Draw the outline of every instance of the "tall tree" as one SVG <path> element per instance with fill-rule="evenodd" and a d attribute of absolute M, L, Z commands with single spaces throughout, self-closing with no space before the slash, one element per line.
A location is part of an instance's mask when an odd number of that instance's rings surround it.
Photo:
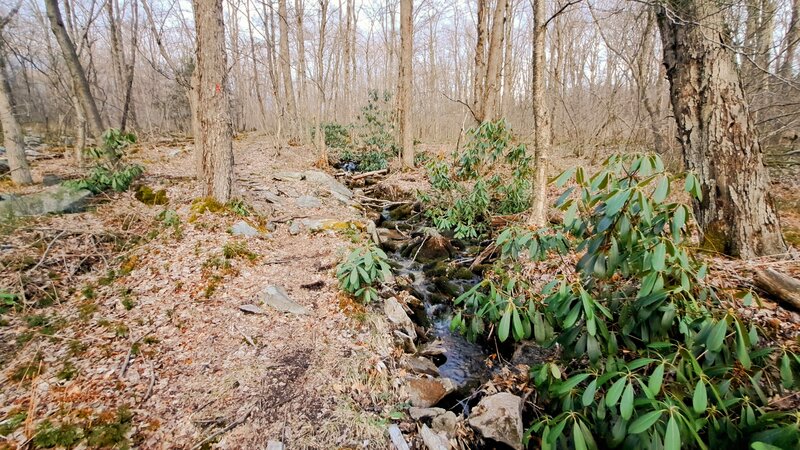
<path fill-rule="evenodd" d="M 664 61 L 670 86 L 670 97 L 687 168 L 698 176 L 703 199 L 694 203 L 694 211 L 703 232 L 706 247 L 727 254 L 746 258 L 781 253 L 786 250 L 777 213 L 769 193 L 769 178 L 762 161 L 762 152 L 745 97 L 742 84 L 730 45 L 731 37 L 725 22 L 724 10 L 718 2 L 706 0 L 665 0 L 655 7 L 663 45 Z"/>
<path fill-rule="evenodd" d="M 89 126 L 89 130 L 93 137 L 99 139 L 104 130 L 103 124 L 94 98 L 91 93 L 88 80 L 79 59 L 73 42 L 67 33 L 57 0 L 45 0 L 46 9 L 51 28 L 61 50 L 64 59 L 73 81 L 73 85 Z"/>
<path fill-rule="evenodd" d="M 528 222 L 529 226 L 540 227 L 545 226 L 546 218 L 546 169 L 551 137 L 549 110 L 545 102 L 545 67 L 546 9 L 545 0 L 533 0 L 533 47 L 532 94 L 534 122 L 534 162 L 533 203 Z"/>
<path fill-rule="evenodd" d="M 479 111 L 479 122 L 497 120 L 497 107 L 496 101 L 499 90 L 499 79 L 503 49 L 503 43 L 506 15 L 506 9 L 507 0 L 497 0 L 492 21 L 492 26 L 489 43 L 486 68 L 486 78 L 484 82 L 483 97 Z"/>
<path fill-rule="evenodd" d="M 401 47 L 398 82 L 398 112 L 402 151 L 402 158 L 404 166 L 410 168 L 414 168 L 414 152 L 413 139 L 411 127 L 412 87 L 413 30 L 413 0 L 400 0 L 400 19 Z"/>
<path fill-rule="evenodd" d="M 284 85 L 284 99 L 286 103 L 286 108 L 289 119 L 289 131 L 290 137 L 298 137 L 298 117 L 292 78 L 291 71 L 291 60 L 289 46 L 288 14 L 286 0 L 279 0 L 279 8 L 278 12 L 279 18 L 280 48 L 280 55 L 283 81 Z"/>
<path fill-rule="evenodd" d="M 16 6 L 7 16 L 0 16 L 0 124 L 3 130 L 4 140 L 12 182 L 21 185 L 32 184 L 32 178 L 24 150 L 24 143 L 22 130 L 15 114 L 15 104 L 6 70 L 5 43 L 2 32 L 4 27 L 17 11 L 19 6 Z"/>
<path fill-rule="evenodd" d="M 231 196 L 233 178 L 232 123 L 227 85 L 228 80 L 222 0 L 193 0 L 196 34 L 196 59 L 195 76 L 198 96 L 196 105 L 199 128 L 199 135 L 195 137 L 199 144 L 200 156 L 197 158 L 200 164 L 198 176 L 202 183 L 203 194 L 223 203 L 227 202 Z"/>

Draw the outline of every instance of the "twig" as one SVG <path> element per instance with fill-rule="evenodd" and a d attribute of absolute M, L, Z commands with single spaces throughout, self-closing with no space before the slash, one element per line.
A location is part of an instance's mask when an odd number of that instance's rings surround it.
<path fill-rule="evenodd" d="M 235 421 L 228 425 L 224 428 L 214 433 L 193 446 L 191 450 L 195 450 L 201 447 L 206 443 L 209 442 L 218 436 L 224 433 L 229 431 L 245 422 L 255 408 L 255 404 L 249 408 L 243 416 Z"/>
<path fill-rule="evenodd" d="M 36 269 L 43 263 L 52 247 L 57 240 L 68 231 L 63 229 L 48 245 L 45 250 L 37 264 L 27 271 L 26 270 L 26 275 L 32 272 Z"/>
<path fill-rule="evenodd" d="M 152 328 L 150 330 L 143 334 L 138 338 L 131 343 L 131 345 L 123 362 L 123 364 L 120 370 L 120 378 L 123 378 L 125 375 L 129 366 L 133 350 L 137 343 L 152 332 Z"/>
<path fill-rule="evenodd" d="M 151 371 L 151 376 L 147 391 L 142 399 L 139 403 L 140 405 L 144 403 L 149 399 L 152 394 L 155 382 L 156 377 L 155 372 L 155 368 L 153 362 L 147 358 Z"/>

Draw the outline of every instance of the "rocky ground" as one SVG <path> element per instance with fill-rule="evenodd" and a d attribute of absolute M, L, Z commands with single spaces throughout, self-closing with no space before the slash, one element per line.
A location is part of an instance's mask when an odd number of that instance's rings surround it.
<path fill-rule="evenodd" d="M 25 292 L 25 298 L 5 299 L 0 330 L 0 435 L 0 447 L 73 446 L 84 436 L 89 447 L 133 445 L 142 448 L 190 448 L 213 444 L 220 448 L 265 448 L 269 441 L 283 442 L 289 448 L 386 448 L 386 424 L 401 402 L 391 355 L 393 347 L 385 318 L 339 295 L 333 268 L 363 232 L 364 215 L 330 177 L 312 169 L 313 153 L 306 149 L 274 146 L 266 137 L 251 136 L 235 144 L 237 186 L 248 211 L 204 211 L 194 181 L 187 176 L 191 164 L 190 145 L 142 145 L 134 156 L 148 168 L 142 182 L 156 191 L 164 188 L 168 204 L 147 206 L 128 193 L 97 200 L 89 212 L 15 221 L 3 234 L 1 284 L 3 293 Z M 75 174 L 63 161 L 56 159 L 34 164 L 35 177 Z"/>
<path fill-rule="evenodd" d="M 147 168 L 138 188 L 127 193 L 90 197 L 87 212 L 3 221 L 0 261 L 0 448 L 102 447 L 171 448 L 429 448 L 435 450 L 473 446 L 481 437 L 519 449 L 523 428 L 521 413 L 530 395 L 525 367 L 498 364 L 496 353 L 472 364 L 494 366 L 494 377 L 467 401 L 455 402 L 451 393 L 459 387 L 434 362 L 447 348 L 416 320 L 420 306 L 414 296 L 413 280 L 403 274 L 381 287 L 381 300 L 366 307 L 339 292 L 334 268 L 355 244 L 377 238 L 388 248 L 412 248 L 414 256 L 451 255 L 454 250 L 435 230 L 421 229 L 415 236 L 398 226 L 374 228 L 375 207 L 392 205 L 413 215 L 409 199 L 426 185 L 422 172 L 394 172 L 375 186 L 360 180 L 347 188 L 328 173 L 313 167 L 314 155 L 310 149 L 277 145 L 271 138 L 252 134 L 235 142 L 237 204 L 222 206 L 200 199 L 197 184 L 191 177 L 191 144 L 180 140 L 138 144 L 132 157 Z M 756 269 L 770 266 L 798 276 L 797 257 L 790 261 L 769 259 L 747 262 L 711 258 L 719 286 L 737 289 L 748 285 Z M 751 307 L 752 313 L 786 339 L 795 340 L 800 328 L 799 315 L 768 301 Z M 79 175 L 79 171 L 62 158 L 43 157 L 33 164 L 35 180 L 50 182 Z M 792 179 L 778 181 L 775 190 L 789 237 L 800 221 Z M 42 189 L 42 184 L 23 189 L 1 186 L 3 192 L 32 193 Z M 572 157 L 555 160 L 558 169 L 575 162 Z M 468 419 L 462 413 L 465 405 L 472 407 Z"/>

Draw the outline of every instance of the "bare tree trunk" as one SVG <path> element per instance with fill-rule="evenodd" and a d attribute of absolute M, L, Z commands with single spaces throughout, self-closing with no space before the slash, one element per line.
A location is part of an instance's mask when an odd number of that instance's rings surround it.
<path fill-rule="evenodd" d="M 225 47 L 225 32 L 223 18 L 222 0 L 193 0 L 197 43 L 196 50 L 196 75 L 198 90 L 197 114 L 200 128 L 199 137 L 202 153 L 202 187 L 204 196 L 209 196 L 222 203 L 228 202 L 231 196 L 233 177 L 232 125 L 227 86 L 227 61 Z"/>
<path fill-rule="evenodd" d="M 533 23 L 533 51 L 532 92 L 534 123 L 534 171 L 532 208 L 528 220 L 528 225 L 536 228 L 543 227 L 546 221 L 546 198 L 547 190 L 546 169 L 549 153 L 551 138 L 549 111 L 545 102 L 545 65 L 546 9 L 545 0 L 532 0 L 534 14 Z"/>
<path fill-rule="evenodd" d="M 120 121 L 120 130 L 126 130 L 129 120 L 136 128 L 136 118 L 135 109 L 132 100 L 132 92 L 135 70 L 137 48 L 138 46 L 138 33 L 139 21 L 138 2 L 133 0 L 131 4 L 132 12 L 131 50 L 130 61 L 125 61 L 123 52 L 123 61 L 125 66 L 124 79 L 124 93 L 121 120 Z"/>
<path fill-rule="evenodd" d="M 484 120 L 482 113 L 484 108 L 485 94 L 485 88 L 486 66 L 485 56 L 486 36 L 488 25 L 487 4 L 487 0 L 478 0 L 477 5 L 477 39 L 474 64 L 472 111 L 475 120 L 480 123 Z"/>
<path fill-rule="evenodd" d="M 497 119 L 497 112 L 495 108 L 499 89 L 498 81 L 500 72 L 500 63 L 502 58 L 503 48 L 503 37 L 505 26 L 505 16 L 507 0 L 497 0 L 494 13 L 487 60 L 485 85 L 481 111 L 479 113 L 482 121 L 493 121 Z"/>
<path fill-rule="evenodd" d="M 411 128 L 412 86 L 413 30 L 413 0 L 400 0 L 400 18 L 401 48 L 399 69 L 398 96 L 398 113 L 402 150 L 402 158 L 404 166 L 408 168 L 414 168 L 414 154 L 413 137 Z"/>
<path fill-rule="evenodd" d="M 319 41 L 316 58 L 316 83 L 319 97 L 317 105 L 316 121 L 317 125 L 316 136 L 316 144 L 318 153 L 317 166 L 324 167 L 328 167 L 328 156 L 323 127 L 323 112 L 325 108 L 326 97 L 324 86 L 324 66 L 323 62 L 324 54 L 324 48 L 327 20 L 327 15 L 329 0 L 319 0 L 320 8 L 320 20 Z"/>
<path fill-rule="evenodd" d="M 90 131 L 95 138 L 99 139 L 104 130 L 100 114 L 90 90 L 89 84 L 82 66 L 78 58 L 74 45 L 66 31 L 64 24 L 58 5 L 58 0 L 45 0 L 48 18 L 50 22 L 51 29 L 60 47 L 68 69 L 72 77 L 76 92 L 78 98 L 86 116 Z"/>
<path fill-rule="evenodd" d="M 792 6 L 791 21 L 788 27 L 785 38 L 786 44 L 784 58 L 779 71 L 780 76 L 786 79 L 792 78 L 793 67 L 797 45 L 800 40 L 800 0 L 792 0 Z"/>
<path fill-rule="evenodd" d="M 636 68 L 634 75 L 639 97 L 648 115 L 649 121 L 649 126 L 653 143 L 654 149 L 659 155 L 665 155 L 667 148 L 661 133 L 660 126 L 660 109 L 657 102 L 654 104 L 647 90 L 649 78 L 650 80 L 648 65 L 654 57 L 653 48 L 655 17 L 649 7 L 646 12 L 647 20 L 645 28 L 642 36 L 642 45 L 636 57 Z"/>
<path fill-rule="evenodd" d="M 296 103 L 291 72 L 291 62 L 289 46 L 288 14 L 287 9 L 286 0 L 279 0 L 279 13 L 280 53 L 282 73 L 284 86 L 284 91 L 287 113 L 289 116 L 289 129 L 290 137 L 298 137 L 298 120 Z"/>
<path fill-rule="evenodd" d="M 11 178 L 14 183 L 20 185 L 32 184 L 32 179 L 29 166 L 25 155 L 23 133 L 15 114 L 15 103 L 6 71 L 5 52 L 3 39 L 0 37 L 0 123 L 2 127 L 8 162 Z"/>
<path fill-rule="evenodd" d="M 299 85 L 298 106 L 298 114 L 304 123 L 307 119 L 308 105 L 307 80 L 307 72 L 305 50 L 304 10 L 304 0 L 295 0 L 295 7 L 297 31 L 298 57 L 298 81 Z M 308 131 L 303 131 L 304 136 Z"/>
<path fill-rule="evenodd" d="M 247 20 L 251 62 L 252 66 L 252 73 L 254 89 L 255 91 L 259 108 L 261 127 L 266 129 L 267 121 L 266 106 L 264 102 L 264 98 L 261 90 L 260 79 L 257 63 L 254 35 L 253 32 L 252 20 Z M 246 0 L 246 13 L 248 18 L 250 18 L 250 0 Z"/>
<path fill-rule="evenodd" d="M 704 234 L 704 247 L 730 255 L 746 258 L 785 252 L 786 248 L 781 232 L 779 220 L 770 195 L 768 174 L 762 162 L 762 153 L 730 46 L 730 38 L 723 15 L 714 3 L 701 0 L 668 0 L 655 8 L 664 48 L 664 61 L 670 86 L 671 101 L 687 168 L 698 175 L 703 199 L 694 202 L 695 215 Z"/>

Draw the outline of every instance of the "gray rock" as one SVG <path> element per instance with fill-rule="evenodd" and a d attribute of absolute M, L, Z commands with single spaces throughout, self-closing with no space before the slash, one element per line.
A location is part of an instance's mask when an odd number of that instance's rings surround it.
<path fill-rule="evenodd" d="M 42 184 L 47 187 L 57 185 L 63 181 L 63 180 L 60 176 L 53 174 L 44 174 L 42 180 Z"/>
<path fill-rule="evenodd" d="M 284 450 L 284 446 L 282 442 L 270 440 L 271 441 L 268 441 L 266 450 Z"/>
<path fill-rule="evenodd" d="M 304 174 L 306 180 L 313 183 L 324 186 L 331 194 L 333 196 L 343 201 L 349 202 L 353 196 L 353 192 L 343 184 L 330 175 L 326 173 L 318 171 L 306 171 Z"/>
<path fill-rule="evenodd" d="M 240 310 L 246 313 L 257 314 L 263 314 L 263 311 L 258 306 L 250 304 L 244 304 L 239 306 Z"/>
<path fill-rule="evenodd" d="M 267 231 L 272 232 L 273 232 L 277 230 L 277 226 L 275 222 L 271 221 L 269 221 L 266 225 L 265 227 Z"/>
<path fill-rule="evenodd" d="M 258 230 L 250 225 L 246 221 L 240 220 L 234 224 L 231 228 L 231 232 L 233 236 L 241 236 L 252 237 L 257 236 L 260 234 Z"/>
<path fill-rule="evenodd" d="M 412 406 L 423 408 L 428 408 L 434 406 L 443 398 L 455 390 L 455 386 L 451 379 L 445 378 L 429 378 L 415 378 L 407 379 L 404 387 L 408 396 Z"/>
<path fill-rule="evenodd" d="M 85 207 L 86 199 L 92 195 L 90 191 L 86 190 L 74 190 L 60 185 L 59 187 L 53 190 L 49 190 L 23 196 L 12 196 L 5 200 L 0 202 L 0 219 L 6 219 L 15 217 L 43 215 L 53 213 L 65 213 L 81 211 Z"/>
<path fill-rule="evenodd" d="M 270 191 L 265 191 L 263 195 L 264 198 L 269 202 L 275 204 L 281 204 L 281 199 L 279 195 L 274 193 Z"/>
<path fill-rule="evenodd" d="M 448 436 L 452 436 L 455 434 L 456 428 L 458 422 L 458 418 L 455 413 L 451 411 L 447 411 L 433 418 L 431 425 L 432 429 L 437 432 L 446 434 Z"/>
<path fill-rule="evenodd" d="M 410 450 L 410 448 L 397 424 L 392 424 L 387 427 L 387 430 L 390 436 L 390 439 L 397 450 Z"/>
<path fill-rule="evenodd" d="M 450 450 L 449 440 L 444 436 L 431 430 L 427 425 L 423 425 L 420 430 L 419 434 L 428 450 Z"/>
<path fill-rule="evenodd" d="M 384 300 L 384 312 L 391 323 L 397 326 L 401 329 L 413 340 L 417 337 L 414 325 L 402 306 L 393 296 Z"/>
<path fill-rule="evenodd" d="M 420 420 L 426 418 L 432 418 L 440 415 L 445 413 L 446 409 L 436 407 L 430 408 L 421 408 L 413 406 L 409 408 L 409 415 L 415 420 Z"/>
<path fill-rule="evenodd" d="M 318 208 L 322 206 L 322 202 L 317 198 L 312 196 L 304 195 L 295 199 L 295 202 L 298 207 L 305 208 Z"/>
<path fill-rule="evenodd" d="M 304 178 L 304 174 L 300 172 L 292 172 L 286 171 L 288 172 L 280 172 L 273 175 L 273 180 L 284 181 L 299 181 Z"/>
<path fill-rule="evenodd" d="M 439 376 L 439 369 L 430 359 L 416 356 L 411 356 L 402 358 L 401 364 L 412 373 L 426 375 Z"/>
<path fill-rule="evenodd" d="M 292 235 L 296 235 L 300 233 L 302 231 L 303 227 L 303 223 L 300 221 L 293 221 L 290 225 L 289 229 L 289 233 Z"/>
<path fill-rule="evenodd" d="M 395 344 L 402 348 L 405 352 L 413 354 L 417 352 L 417 349 L 413 339 L 405 333 L 399 330 L 394 330 L 393 334 L 395 337 Z"/>
<path fill-rule="evenodd" d="M 275 285 L 269 285 L 263 290 L 261 299 L 265 305 L 268 305 L 281 312 L 287 312 L 293 314 L 307 314 L 308 312 L 306 308 L 290 299 L 283 287 Z"/>
<path fill-rule="evenodd" d="M 473 411 L 468 420 L 470 426 L 479 431 L 485 438 L 504 443 L 517 450 L 522 450 L 523 425 L 521 416 L 522 398 L 506 392 L 501 392 L 482 399 Z"/>

